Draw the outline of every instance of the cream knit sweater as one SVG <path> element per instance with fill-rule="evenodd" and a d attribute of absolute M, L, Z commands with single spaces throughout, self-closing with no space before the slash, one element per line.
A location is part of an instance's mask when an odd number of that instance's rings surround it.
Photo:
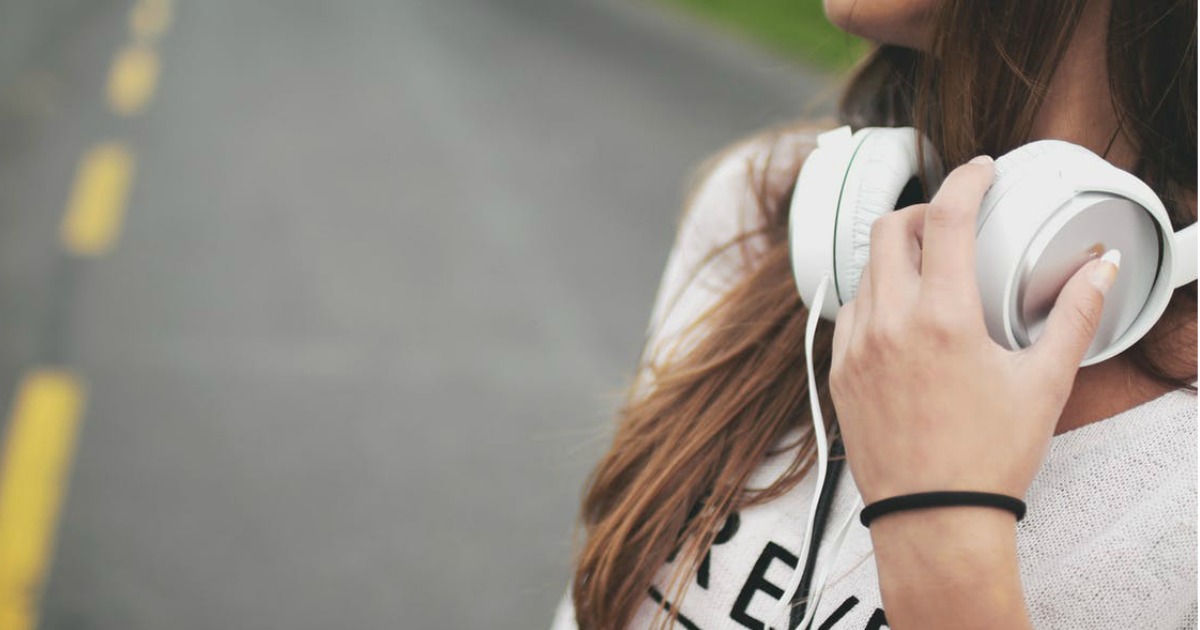
<path fill-rule="evenodd" d="M 1053 437 L 1046 461 L 1027 494 L 1028 514 L 1017 526 L 1020 568 L 1027 606 L 1035 628 L 1060 629 L 1197 628 L 1197 400 L 1189 391 L 1177 390 L 1099 422 Z M 677 629 L 788 628 L 787 616 L 768 619 L 797 565 L 815 480 L 813 473 L 784 496 L 729 516 L 682 600 L 667 602 L 681 611 Z M 701 268 L 703 258 L 712 248 L 755 226 L 747 166 L 764 166 L 768 147 L 762 140 L 739 146 L 716 164 L 691 200 L 665 271 L 652 316 L 650 354 L 659 357 L 689 347 L 696 336 L 682 337 L 687 325 L 725 291 L 761 249 L 761 243 L 749 241 L 744 248 L 732 248 Z M 834 560 L 825 540 L 818 555 L 817 572 L 834 563 L 812 627 L 821 630 L 888 628 L 868 530 L 855 523 Z M 632 624 L 635 629 L 649 626 L 674 566 L 665 564 Z M 842 522 L 858 495 L 847 467 L 839 481 L 829 525 Z M 785 470 L 795 451 L 786 451 L 766 460 L 751 480 L 751 487 L 765 487 Z M 775 152 L 805 153 L 814 143 L 816 132 L 791 132 L 777 142 Z M 558 608 L 552 630 L 576 628 L 568 595 Z M 643 374 L 641 388 L 654 386 Z"/>

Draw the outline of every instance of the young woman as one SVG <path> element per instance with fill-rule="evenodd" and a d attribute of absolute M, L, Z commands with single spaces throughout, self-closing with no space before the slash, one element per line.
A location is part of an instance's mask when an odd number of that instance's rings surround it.
<path fill-rule="evenodd" d="M 842 307 L 835 322 L 821 322 L 813 348 L 819 401 L 832 434 L 844 441 L 849 470 L 836 485 L 829 523 L 877 499 L 926 490 L 969 489 L 1023 497 L 1029 509 L 1023 520 L 995 507 L 950 506 L 894 512 L 850 531 L 835 558 L 825 543 L 815 562 L 832 566 L 811 628 L 1196 628 L 1196 283 L 1176 290 L 1166 313 L 1140 343 L 1109 361 L 1078 369 L 1118 266 L 1099 259 L 1086 263 L 1066 285 L 1037 344 L 1018 353 L 1001 349 L 986 336 L 973 269 L 975 215 L 995 172 L 990 159 L 1036 139 L 1057 138 L 1080 144 L 1145 181 L 1162 198 L 1176 230 L 1196 222 L 1196 6 L 1193 0 L 825 0 L 826 14 L 837 26 L 879 43 L 848 84 L 841 105 L 841 121 L 852 126 L 915 126 L 930 137 L 951 172 L 932 200 L 885 215 L 871 232 L 871 257 L 856 299 Z M 805 560 L 799 556 L 816 481 L 804 342 L 806 312 L 788 262 L 787 216 L 797 172 L 825 124 L 776 130 L 738 145 L 710 163 L 687 206 L 655 306 L 643 359 L 611 446 L 589 479 L 581 518 L 586 538 L 555 628 L 793 628 L 799 620 L 783 592 Z"/>

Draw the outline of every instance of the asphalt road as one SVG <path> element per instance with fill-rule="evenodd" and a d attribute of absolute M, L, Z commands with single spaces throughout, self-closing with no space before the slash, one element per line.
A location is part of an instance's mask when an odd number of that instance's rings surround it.
<path fill-rule="evenodd" d="M 8 404 L 21 374 L 38 365 L 68 365 L 87 382 L 88 400 L 41 610 L 41 628 L 72 629 L 545 628 L 566 582 L 578 488 L 606 439 L 618 392 L 634 363 L 689 171 L 699 160 L 749 131 L 803 114 L 819 84 L 813 77 L 639 3 L 574 0 L 211 0 L 178 3 L 172 27 L 158 46 L 162 69 L 152 103 L 140 116 L 118 117 L 104 106 L 105 76 L 127 33 L 129 1 L 98 0 L 64 16 L 0 104 L 0 394 Z M 137 156 L 137 170 L 118 244 L 104 257 L 73 259 L 58 244 L 58 228 L 78 158 L 87 145 L 121 137 Z"/>

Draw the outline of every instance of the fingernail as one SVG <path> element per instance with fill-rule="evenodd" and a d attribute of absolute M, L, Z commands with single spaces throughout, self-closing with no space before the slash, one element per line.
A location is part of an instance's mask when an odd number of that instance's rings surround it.
<path fill-rule="evenodd" d="M 968 162 L 974 164 L 989 164 L 993 162 L 993 158 L 987 155 L 979 155 Z"/>
<path fill-rule="evenodd" d="M 1091 272 L 1090 279 L 1092 283 L 1102 294 L 1106 294 L 1115 281 L 1120 263 L 1121 255 L 1118 249 L 1109 249 L 1100 259 L 1100 261 Z"/>

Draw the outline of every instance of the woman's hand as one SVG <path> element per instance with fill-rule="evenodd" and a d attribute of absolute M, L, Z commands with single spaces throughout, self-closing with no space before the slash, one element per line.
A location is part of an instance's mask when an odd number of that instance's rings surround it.
<path fill-rule="evenodd" d="M 1039 339 L 1031 348 L 1010 352 L 988 337 L 975 275 L 975 228 L 980 203 L 995 174 L 991 158 L 980 157 L 951 172 L 931 203 L 912 206 L 883 216 L 872 225 L 870 267 L 864 272 L 856 299 L 842 307 L 836 319 L 830 385 L 852 473 L 866 504 L 897 495 L 938 490 L 972 490 L 1023 497 L 1041 464 L 1080 364 L 1099 324 L 1104 293 L 1115 278 L 1116 266 L 1097 259 L 1085 264 L 1064 287 Z"/>
<path fill-rule="evenodd" d="M 988 337 L 975 275 L 975 226 L 980 203 L 995 174 L 990 158 L 982 157 L 952 171 L 930 204 L 912 206 L 884 216 L 872 225 L 870 267 L 864 272 L 856 299 L 841 308 L 835 324 L 830 384 L 851 471 L 866 505 L 891 496 L 927 491 L 960 490 L 992 492 L 1023 498 L 1041 464 L 1080 363 L 1098 327 L 1105 293 L 1115 279 L 1116 265 L 1103 260 L 1089 261 L 1074 275 L 1061 292 L 1040 339 L 1030 348 L 1014 352 L 1001 347 Z M 1013 515 L 993 508 L 955 506 L 888 513 L 872 521 L 871 532 L 884 607 L 891 628 L 1029 628 L 1018 568 Z"/>

